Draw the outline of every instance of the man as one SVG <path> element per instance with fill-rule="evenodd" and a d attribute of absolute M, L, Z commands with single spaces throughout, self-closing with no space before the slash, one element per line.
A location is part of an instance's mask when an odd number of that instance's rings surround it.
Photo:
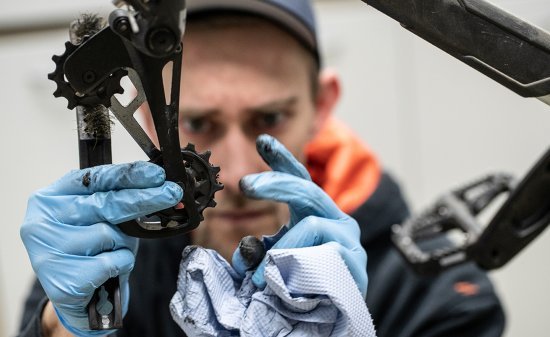
<path fill-rule="evenodd" d="M 413 275 L 390 244 L 390 225 L 403 222 L 408 213 L 398 187 L 389 176 L 382 172 L 374 156 L 344 127 L 330 117 L 341 93 L 336 73 L 319 69 L 320 61 L 314 21 L 309 2 L 304 0 L 269 1 L 249 0 L 189 1 L 189 21 L 185 37 L 180 116 L 180 140 L 194 143 L 199 151 L 212 150 L 212 163 L 221 166 L 220 179 L 226 187 L 216 195 L 218 206 L 205 212 L 205 221 L 188 236 L 141 242 L 137 253 L 137 241 L 120 233 L 113 224 L 175 205 L 181 198 L 181 190 L 164 180 L 163 173 L 152 165 L 136 164 L 128 179 L 123 175 L 128 166 L 109 166 L 93 171 L 101 188 L 83 191 L 72 185 L 82 173 L 76 171 L 31 197 L 22 235 L 34 268 L 49 297 L 37 282 L 26 304 L 21 336 L 71 336 L 65 327 L 85 336 L 98 335 L 78 328 L 85 320 L 83 309 L 95 287 L 83 294 L 73 290 L 94 283 L 98 266 L 103 264 L 103 273 L 121 276 L 123 298 L 128 309 L 123 327 L 116 336 L 185 336 L 170 316 L 168 305 L 175 291 L 182 249 L 191 244 L 214 249 L 230 262 L 241 237 L 273 234 L 290 219 L 288 208 L 280 194 L 258 195 L 265 200 L 250 199 L 250 190 L 242 192 L 239 184 L 244 176 L 270 170 L 256 150 L 258 136 L 265 133 L 274 136 L 297 158 L 305 164 L 312 178 L 335 202 L 339 208 L 357 221 L 361 231 L 347 243 L 337 238 L 342 227 L 321 226 L 342 249 L 342 255 L 359 289 L 366 285 L 366 278 L 354 266 L 365 262 L 354 243 L 360 243 L 368 253 L 368 293 L 366 300 L 379 336 L 500 336 L 503 330 L 504 315 L 487 277 L 473 265 L 462 266 L 436 277 L 424 278 Z M 304 177 L 290 183 L 273 174 L 270 187 L 277 185 L 291 196 L 302 188 L 308 201 L 310 188 Z M 259 137 L 260 153 L 265 144 L 277 144 Z M 347 259 L 348 249 L 360 254 Z M 243 185 L 258 186 L 246 177 Z M 114 196 L 108 204 L 103 198 Z M 320 209 L 333 207 L 323 203 Z M 263 276 L 258 272 L 257 284 Z"/>

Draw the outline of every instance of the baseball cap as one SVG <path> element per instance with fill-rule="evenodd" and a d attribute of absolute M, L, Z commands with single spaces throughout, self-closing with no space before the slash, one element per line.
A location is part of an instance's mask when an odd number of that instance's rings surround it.
<path fill-rule="evenodd" d="M 315 15 L 310 0 L 186 0 L 187 14 L 190 17 L 199 14 L 214 12 L 236 12 L 245 13 L 265 18 L 289 32 L 292 35 L 313 54 L 319 63 L 320 61 Z"/>

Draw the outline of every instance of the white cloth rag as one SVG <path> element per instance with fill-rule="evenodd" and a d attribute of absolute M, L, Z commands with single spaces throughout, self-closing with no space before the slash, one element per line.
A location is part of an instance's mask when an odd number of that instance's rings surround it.
<path fill-rule="evenodd" d="M 252 271 L 243 280 L 217 252 L 195 246 L 189 246 L 184 250 L 177 285 L 177 291 L 171 300 L 170 308 L 173 318 L 189 337 L 202 336 L 233 336 L 252 337 L 267 336 L 271 337 L 282 336 L 300 337 L 305 336 L 349 336 L 374 337 L 376 333 L 368 308 L 347 267 L 338 252 L 330 244 L 312 247 L 296 249 L 273 249 L 268 251 L 265 273 L 266 286 L 264 290 L 257 289 L 251 281 Z"/>

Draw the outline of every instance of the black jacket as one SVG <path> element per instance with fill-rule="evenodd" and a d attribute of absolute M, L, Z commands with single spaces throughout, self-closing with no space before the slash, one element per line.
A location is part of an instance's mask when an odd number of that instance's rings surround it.
<path fill-rule="evenodd" d="M 368 254 L 368 273 L 369 281 L 367 301 L 379 337 L 403 337 L 407 336 L 424 337 L 450 337 L 457 336 L 494 337 L 502 335 L 505 323 L 504 312 L 491 284 L 485 273 L 472 264 L 461 265 L 435 277 L 421 277 L 414 275 L 392 246 L 390 240 L 390 228 L 393 224 L 402 223 L 409 213 L 397 184 L 385 173 L 372 196 L 352 214 L 361 226 L 361 241 Z M 131 295 L 129 310 L 124 320 L 124 328 L 118 331 L 116 337 L 173 337 L 185 335 L 172 319 L 169 310 L 169 301 L 175 292 L 179 265 L 183 248 L 190 243 L 188 237 L 176 237 L 159 240 L 141 240 L 135 267 L 130 279 Z M 26 303 L 21 326 L 21 337 L 39 336 L 40 314 L 45 302 L 45 294 L 36 281 Z M 461 291 L 460 285 L 470 291 Z"/>

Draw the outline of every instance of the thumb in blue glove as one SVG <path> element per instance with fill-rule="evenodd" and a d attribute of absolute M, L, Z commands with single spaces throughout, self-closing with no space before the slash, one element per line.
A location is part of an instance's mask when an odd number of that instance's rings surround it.
<path fill-rule="evenodd" d="M 165 181 L 165 174 L 163 169 L 156 165 L 144 162 L 138 162 L 130 164 L 97 166 L 93 168 L 71 172 L 52 185 L 36 192 L 29 198 L 27 211 L 20 233 L 34 270 L 50 301 L 53 305 L 60 321 L 70 332 L 78 336 L 95 336 L 108 334 L 110 331 L 89 331 L 87 306 L 95 290 L 110 278 L 119 276 L 124 315 L 127 311 L 129 298 L 128 276 L 133 268 L 139 240 L 122 233 L 116 224 L 155 212 L 176 205 L 181 199 L 183 191 L 174 183 Z"/>
<path fill-rule="evenodd" d="M 332 200 L 320 187 L 313 183 L 305 167 L 293 157 L 291 153 L 273 137 L 267 135 L 263 135 L 257 138 L 257 148 L 264 161 L 274 170 L 243 177 L 241 181 L 241 190 L 250 198 L 272 200 L 287 203 L 289 207 L 291 217 L 289 222 L 280 233 L 266 241 L 267 245 L 266 250 L 300 248 L 329 244 L 337 250 L 346 264 L 362 295 L 366 297 L 368 279 L 366 271 L 367 255 L 360 242 L 360 230 L 357 222 L 339 209 Z M 233 266 L 241 274 L 252 267 L 250 260 L 241 255 L 241 251 L 238 247 L 233 256 Z M 265 288 L 264 272 L 266 261 L 265 257 L 257 268 L 252 278 L 255 285 L 260 288 Z"/>

